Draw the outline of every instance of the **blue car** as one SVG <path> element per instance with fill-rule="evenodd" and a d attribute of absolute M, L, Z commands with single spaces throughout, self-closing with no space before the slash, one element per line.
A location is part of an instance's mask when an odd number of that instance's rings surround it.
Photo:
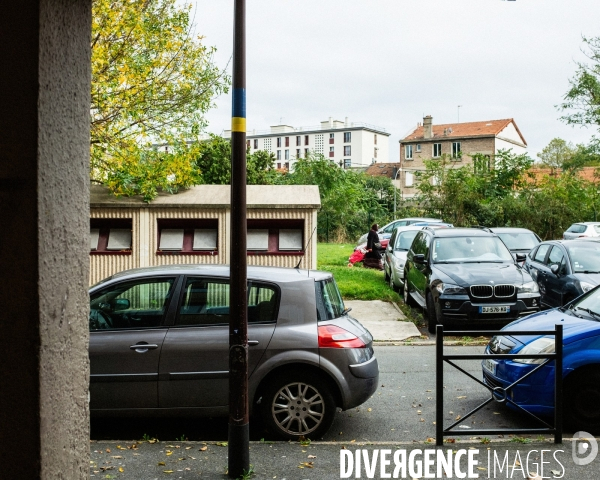
<path fill-rule="evenodd" d="M 502 329 L 504 334 L 494 336 L 486 348 L 485 354 L 536 354 L 555 353 L 554 335 L 542 336 L 511 335 L 511 331 L 554 331 L 556 324 L 563 324 L 563 377 L 564 427 L 573 431 L 582 430 L 595 434 L 600 433 L 600 287 L 592 290 L 563 307 L 537 313 L 511 323 Z M 508 391 L 508 398 L 526 410 L 538 416 L 551 416 L 554 412 L 554 383 L 555 371 L 554 362 L 551 362 Z M 482 361 L 484 383 L 492 387 L 507 387 L 543 362 L 539 359 L 498 360 L 491 358 Z"/>

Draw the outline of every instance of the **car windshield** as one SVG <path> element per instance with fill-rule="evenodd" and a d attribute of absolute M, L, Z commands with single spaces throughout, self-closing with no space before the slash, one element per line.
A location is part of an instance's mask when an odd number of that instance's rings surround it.
<path fill-rule="evenodd" d="M 535 235 L 533 233 L 525 232 L 518 233 L 496 233 L 510 250 L 530 250 L 536 246 L 539 242 Z"/>
<path fill-rule="evenodd" d="M 420 230 L 411 230 L 399 233 L 395 241 L 394 250 L 408 251 L 411 245 L 414 238 Z"/>
<path fill-rule="evenodd" d="M 574 302 L 567 308 L 577 311 L 583 311 L 588 313 L 592 318 L 596 320 L 600 320 L 600 289 L 598 289 L 593 291 L 586 295 L 583 295 L 580 300 Z"/>
<path fill-rule="evenodd" d="M 578 245 L 568 246 L 567 249 L 571 262 L 572 268 L 574 273 L 585 273 L 600 272 L 600 244 L 594 244 L 590 242 L 583 242 Z"/>
<path fill-rule="evenodd" d="M 471 262 L 494 263 L 514 262 L 513 258 L 505 245 L 498 237 L 484 236 L 466 236 L 460 237 L 436 238 L 433 243 L 432 258 L 434 263 L 467 263 Z"/>
<path fill-rule="evenodd" d="M 332 277 L 326 280 L 315 282 L 316 293 L 317 297 L 317 307 L 318 319 L 319 321 L 330 320 L 341 317 L 343 314 L 345 309 L 343 301 L 335 280 Z"/>

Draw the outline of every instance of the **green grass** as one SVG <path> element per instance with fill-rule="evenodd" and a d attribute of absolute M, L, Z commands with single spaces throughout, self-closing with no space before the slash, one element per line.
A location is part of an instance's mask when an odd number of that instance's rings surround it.
<path fill-rule="evenodd" d="M 353 252 L 355 245 L 351 244 L 333 244 L 319 243 L 317 253 L 317 268 L 333 274 L 344 299 L 353 300 L 379 300 L 390 302 L 402 303 L 400 295 L 391 289 L 384 279 L 384 272 L 372 269 L 364 268 L 361 263 L 348 267 L 348 258 Z"/>

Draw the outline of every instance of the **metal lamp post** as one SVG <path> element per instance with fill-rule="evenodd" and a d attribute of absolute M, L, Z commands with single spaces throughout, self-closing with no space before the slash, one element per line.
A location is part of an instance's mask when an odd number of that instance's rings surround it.
<path fill-rule="evenodd" d="M 393 211 L 395 215 L 396 212 L 396 187 L 394 184 L 394 207 Z M 396 180 L 398 175 L 402 170 L 402 168 L 398 168 L 397 167 L 396 172 L 394 175 L 393 181 L 395 181 Z"/>

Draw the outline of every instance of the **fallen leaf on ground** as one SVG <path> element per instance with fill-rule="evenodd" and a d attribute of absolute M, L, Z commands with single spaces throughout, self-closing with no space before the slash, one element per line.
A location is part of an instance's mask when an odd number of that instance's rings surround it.
<path fill-rule="evenodd" d="M 228 442 L 217 442 L 216 445 L 219 446 L 224 447 L 228 446 Z"/>
<path fill-rule="evenodd" d="M 119 467 L 118 471 L 122 473 L 124 472 L 124 468 L 123 467 Z"/>
<path fill-rule="evenodd" d="M 166 463 L 161 461 L 160 463 L 159 461 L 157 465 L 160 466 L 165 466 L 166 464 Z"/>
<path fill-rule="evenodd" d="M 311 459 L 317 458 L 316 455 L 308 455 L 308 458 Z"/>
<path fill-rule="evenodd" d="M 199 447 L 199 451 L 205 451 L 207 450 L 207 446 L 206 445 L 200 448 Z"/>

